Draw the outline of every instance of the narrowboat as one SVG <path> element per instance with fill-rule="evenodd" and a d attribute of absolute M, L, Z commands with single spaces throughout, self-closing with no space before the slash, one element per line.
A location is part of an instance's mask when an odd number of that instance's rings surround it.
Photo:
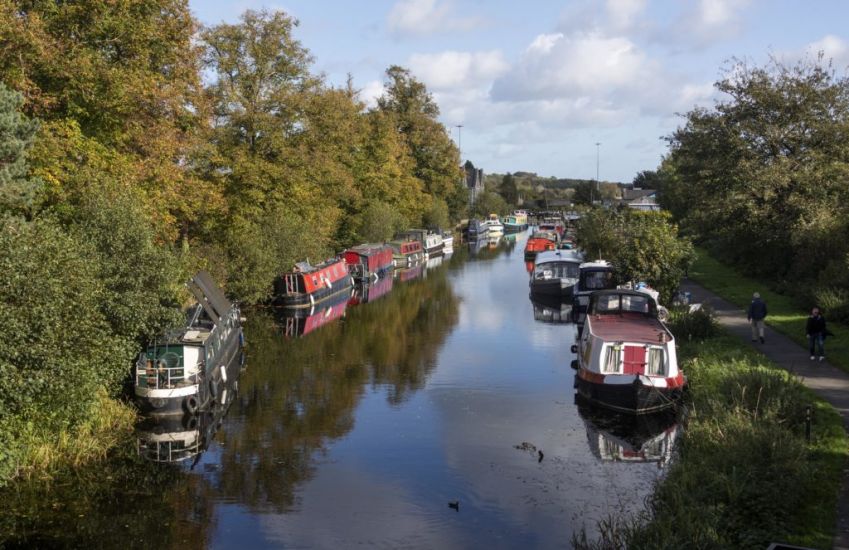
<path fill-rule="evenodd" d="M 392 290 L 394 277 L 388 276 L 379 279 L 371 283 L 359 283 L 355 286 L 354 291 L 351 297 L 348 301 L 348 305 L 351 306 L 372 302 L 387 294 Z"/>
<path fill-rule="evenodd" d="M 421 243 L 424 253 L 425 259 L 441 254 L 444 245 L 442 234 L 424 229 L 410 229 L 396 237 L 415 239 Z"/>
<path fill-rule="evenodd" d="M 386 243 L 393 249 L 393 262 L 395 269 L 410 267 L 419 263 L 424 259 L 424 251 L 421 244 L 418 240 L 404 239 L 398 239 Z"/>
<path fill-rule="evenodd" d="M 615 411 L 632 414 L 652 413 L 673 407 L 680 401 L 687 383 L 686 378 L 678 366 L 674 336 L 658 318 L 658 308 L 656 302 L 648 293 L 631 290 L 616 289 L 595 292 L 591 295 L 583 331 L 572 351 L 578 354 L 572 366 L 578 370 L 574 382 L 578 394 L 590 403 Z"/>
<path fill-rule="evenodd" d="M 504 235 L 504 226 L 499 219 L 497 214 L 492 213 L 494 214 L 490 214 L 489 218 L 482 223 L 486 227 L 488 236 L 491 237 L 496 237 Z"/>
<path fill-rule="evenodd" d="M 502 221 L 505 233 L 517 233 L 526 230 L 528 227 L 527 215 L 521 211 L 517 211 L 512 214 L 504 217 Z"/>
<path fill-rule="evenodd" d="M 145 459 L 156 462 L 180 462 L 193 458 L 196 462 L 202 453 L 209 447 L 228 412 L 238 393 L 239 377 L 242 365 L 240 361 L 238 368 L 233 369 L 226 382 L 221 384 L 217 397 L 211 406 L 194 414 L 160 416 L 156 415 L 147 417 L 141 421 L 136 430 L 139 455 Z"/>
<path fill-rule="evenodd" d="M 363 244 L 351 248 L 345 251 L 343 255 L 349 272 L 355 281 L 367 281 L 381 277 L 387 273 L 393 266 L 393 248 L 384 244 Z"/>
<path fill-rule="evenodd" d="M 312 308 L 317 303 L 342 293 L 350 294 L 353 280 L 349 272 L 344 258 L 336 257 L 314 266 L 307 262 L 298 262 L 292 271 L 282 274 L 275 282 L 275 304 L 287 308 Z"/>
<path fill-rule="evenodd" d="M 443 245 L 443 253 L 446 254 L 453 253 L 453 249 L 454 237 L 453 232 L 449 231 L 442 231 Z"/>
<path fill-rule="evenodd" d="M 583 261 L 583 256 L 578 250 L 555 250 L 539 252 L 536 257 L 534 270 L 529 281 L 531 293 L 563 297 L 572 297 L 573 289 L 579 278 L 580 266 Z"/>
<path fill-rule="evenodd" d="M 537 231 L 527 240 L 524 252 L 524 257 L 526 261 L 530 260 L 534 260 L 539 252 L 555 250 L 559 241 L 558 235 L 552 231 Z"/>
<path fill-rule="evenodd" d="M 565 232 L 565 227 L 562 221 L 549 218 L 545 218 L 543 222 L 539 224 L 538 229 L 540 231 L 551 231 L 556 233 L 559 238 L 563 236 Z"/>
<path fill-rule="evenodd" d="M 573 290 L 574 311 L 578 313 L 582 313 L 586 312 L 590 297 L 590 294 L 596 291 L 615 289 L 617 285 L 614 276 L 614 268 L 610 263 L 604 260 L 597 260 L 595 261 L 582 263 L 579 267 L 580 269 L 579 278 L 577 283 Z"/>
<path fill-rule="evenodd" d="M 466 230 L 466 237 L 471 242 L 487 237 L 489 231 L 488 226 L 484 224 L 484 222 L 478 219 L 471 219 Z"/>
<path fill-rule="evenodd" d="M 141 353 L 135 366 L 134 381 L 135 402 L 142 413 L 156 415 L 194 414 L 207 408 L 219 398 L 218 389 L 232 373 L 233 365 L 238 365 L 244 343 L 239 307 L 228 300 L 206 272 L 200 271 L 186 284 L 197 302 L 187 310 L 187 325 L 154 341 Z"/>
<path fill-rule="evenodd" d="M 339 293 L 327 299 L 317 306 L 306 309 L 295 309 L 289 308 L 282 310 L 277 318 L 277 322 L 286 338 L 295 338 L 303 336 L 344 316 L 352 291 L 346 293 Z"/>

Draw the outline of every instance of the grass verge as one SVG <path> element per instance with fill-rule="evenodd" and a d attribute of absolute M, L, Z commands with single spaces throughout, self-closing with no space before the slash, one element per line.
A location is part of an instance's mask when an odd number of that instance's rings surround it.
<path fill-rule="evenodd" d="M 611 517 L 599 524 L 600 538 L 589 542 L 585 536 L 573 539 L 576 548 L 763 548 L 775 541 L 815 548 L 831 548 L 837 498 L 843 465 L 849 455 L 849 448 L 840 416 L 834 409 L 803 386 L 800 381 L 731 335 L 720 332 L 718 336 L 697 340 L 678 334 L 680 361 L 690 381 L 688 426 L 678 445 L 678 456 L 647 502 L 647 509 L 627 522 Z M 806 408 L 811 405 L 813 413 L 811 441 L 805 440 Z"/>
<path fill-rule="evenodd" d="M 696 248 L 697 258 L 689 272 L 689 277 L 703 286 L 741 308 L 746 309 L 751 300 L 753 292 L 758 291 L 768 306 L 767 324 L 806 348 L 808 344 L 805 332 L 806 321 L 813 303 L 808 307 L 799 304 L 798 299 L 772 291 L 767 282 L 744 276 L 712 257 L 705 249 Z M 835 335 L 826 340 L 826 354 L 830 363 L 849 373 L 849 327 L 829 321 L 828 328 Z"/>

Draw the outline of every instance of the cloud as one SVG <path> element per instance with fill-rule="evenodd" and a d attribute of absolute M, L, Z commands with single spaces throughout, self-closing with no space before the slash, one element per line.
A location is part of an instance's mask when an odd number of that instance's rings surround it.
<path fill-rule="evenodd" d="M 367 108 L 372 108 L 376 107 L 378 98 L 383 95 L 385 88 L 382 82 L 375 80 L 366 83 L 359 91 L 358 98 L 365 103 Z"/>
<path fill-rule="evenodd" d="M 647 4 L 647 0 L 607 0 L 606 5 L 607 20 L 612 28 L 619 31 L 623 31 L 632 27 L 637 19 L 644 11 Z"/>
<path fill-rule="evenodd" d="M 846 71 L 849 66 L 849 44 L 845 41 L 838 37 L 833 35 L 826 35 L 825 37 L 808 45 L 806 49 L 811 55 L 815 56 L 820 52 L 822 52 L 826 61 L 830 60 L 836 69 Z"/>
<path fill-rule="evenodd" d="M 415 35 L 423 35 L 470 30 L 482 27 L 486 21 L 479 17 L 462 17 L 455 14 L 450 0 L 400 0 L 391 8 L 387 19 L 389 31 L 396 36 Z"/>
<path fill-rule="evenodd" d="M 586 96 L 609 96 L 611 91 L 626 88 L 634 88 L 658 71 L 656 67 L 627 37 L 610 37 L 597 33 L 580 34 L 571 37 L 560 33 L 549 35 L 538 35 L 528 47 L 514 70 L 496 80 L 491 93 L 495 101 L 527 101 L 566 98 L 575 99 Z"/>
<path fill-rule="evenodd" d="M 700 49 L 725 40 L 740 34 L 743 30 L 741 13 L 749 6 L 751 0 L 700 0 L 697 4 L 681 13 L 677 21 L 669 31 L 664 34 L 680 43 L 689 44 L 693 47 Z"/>
<path fill-rule="evenodd" d="M 427 85 L 431 90 L 462 89 L 477 88 L 483 86 L 488 86 L 491 81 L 505 72 L 510 67 L 499 50 L 479 52 L 470 52 L 448 51 L 435 54 L 415 54 L 410 57 L 409 64 L 411 71 Z"/>

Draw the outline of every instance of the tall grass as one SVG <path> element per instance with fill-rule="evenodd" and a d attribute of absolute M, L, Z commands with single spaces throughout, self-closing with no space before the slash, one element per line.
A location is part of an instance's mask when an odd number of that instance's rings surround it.
<path fill-rule="evenodd" d="M 839 414 L 802 385 L 799 380 L 731 336 L 723 335 L 699 341 L 682 338 L 678 333 L 679 353 L 690 383 L 688 424 L 669 472 L 646 503 L 646 509 L 625 521 L 609 517 L 597 526 L 602 535 L 594 541 L 581 534 L 573 538 L 575 548 L 613 549 L 628 548 L 702 548 L 706 549 L 765 548 L 770 542 L 778 541 L 818 548 L 830 548 L 841 470 L 849 453 Z M 805 439 L 806 408 L 810 405 L 813 411 L 812 440 Z M 692 326 L 690 321 L 683 321 L 684 326 Z"/>
<path fill-rule="evenodd" d="M 63 472 L 81 467 L 107 458 L 107 454 L 117 446 L 125 444 L 131 440 L 136 419 L 136 412 L 131 406 L 107 396 L 105 390 L 100 390 L 95 400 L 91 413 L 85 422 L 70 430 L 63 430 L 55 434 L 43 434 L 35 427 L 30 428 L 23 437 L 25 442 L 23 446 L 24 451 L 17 463 L 13 479 L 50 479 Z"/>

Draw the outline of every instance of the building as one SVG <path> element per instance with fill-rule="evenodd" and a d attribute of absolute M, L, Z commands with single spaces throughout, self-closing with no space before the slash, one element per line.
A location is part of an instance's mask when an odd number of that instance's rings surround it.
<path fill-rule="evenodd" d="M 465 181 L 467 188 L 469 191 L 469 202 L 470 206 L 475 204 L 478 195 L 484 191 L 484 173 L 482 169 L 475 168 L 475 167 L 471 161 L 467 161 L 464 165 L 465 177 Z"/>
<path fill-rule="evenodd" d="M 661 208 L 657 201 L 657 191 L 650 189 L 636 189 L 626 189 L 622 191 L 622 199 L 621 203 L 633 209 L 645 211 L 659 211 Z"/>

